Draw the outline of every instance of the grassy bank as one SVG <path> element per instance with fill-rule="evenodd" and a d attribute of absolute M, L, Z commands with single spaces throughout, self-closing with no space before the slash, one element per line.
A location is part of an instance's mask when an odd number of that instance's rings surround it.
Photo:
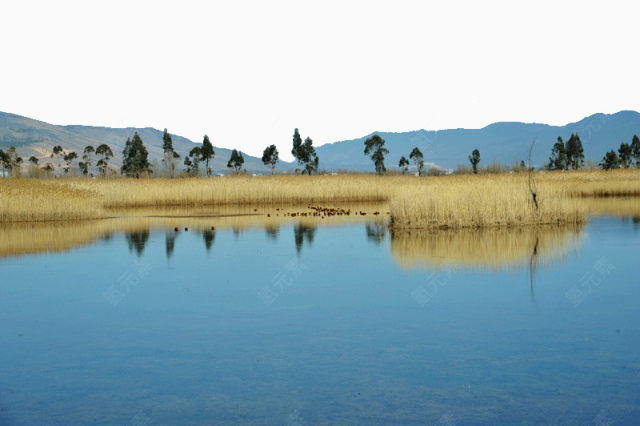
<path fill-rule="evenodd" d="M 523 225 L 547 223 L 578 223 L 584 220 L 584 210 L 579 202 L 579 198 L 592 197 L 640 195 L 640 170 L 619 170 L 615 171 L 555 172 L 535 173 L 535 188 L 539 205 L 537 210 L 533 204 L 526 173 L 487 175 L 460 175 L 435 177 L 352 175 L 328 176 L 275 176 L 172 179 L 89 179 L 85 178 L 51 179 L 0 179 L 0 222 L 66 220 L 109 217 L 114 215 L 114 209 L 126 207 L 157 207 L 176 206 L 191 207 L 216 206 L 317 205 L 330 206 L 342 203 L 389 202 L 395 227 L 480 227 L 498 225 Z"/>

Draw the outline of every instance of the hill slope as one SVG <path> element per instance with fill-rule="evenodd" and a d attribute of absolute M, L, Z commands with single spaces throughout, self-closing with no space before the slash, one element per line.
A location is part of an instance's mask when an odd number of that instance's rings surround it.
<path fill-rule="evenodd" d="M 503 122 L 495 123 L 481 129 L 456 129 L 436 131 L 422 130 L 398 133 L 377 132 L 386 142 L 386 146 L 390 152 L 385 162 L 388 167 L 396 166 L 402 154 L 407 157 L 413 148 L 417 145 L 422 152 L 426 163 L 433 163 L 446 168 L 455 168 L 457 164 L 468 164 L 467 156 L 477 147 L 481 153 L 481 166 L 496 161 L 510 165 L 516 160 L 527 160 L 531 142 L 536 141 L 532 157 L 533 164 L 542 165 L 548 160 L 552 147 L 559 135 L 566 141 L 571 133 L 578 133 L 583 143 L 586 159 L 600 161 L 604 154 L 612 148 L 617 149 L 622 141 L 630 143 L 633 134 L 640 134 L 640 113 L 633 111 L 622 111 L 611 115 L 595 114 L 580 121 L 562 126 L 555 126 L 514 122 Z M 363 154 L 364 140 L 371 135 L 360 138 L 323 145 L 317 149 L 322 168 L 345 168 L 373 171 L 372 161 Z"/>
<path fill-rule="evenodd" d="M 119 166 L 126 139 L 133 136 L 134 132 L 138 132 L 149 152 L 150 162 L 161 160 L 163 155 L 162 146 L 162 131 L 152 128 L 117 128 L 82 126 L 73 125 L 69 126 L 58 126 L 12 114 L 0 112 L 0 148 L 5 150 L 10 146 L 15 146 L 21 156 L 25 159 L 33 155 L 41 159 L 48 158 L 54 145 L 61 145 L 66 151 L 75 151 L 80 155 L 87 145 L 97 146 L 105 142 L 110 146 L 114 154 L 113 164 Z M 215 172 L 224 172 L 228 170 L 226 165 L 231 153 L 229 149 L 214 147 L 216 154 L 211 166 Z M 193 147 L 197 144 L 181 136 L 172 135 L 174 149 L 184 158 Z M 244 154 L 246 169 L 251 172 L 267 172 L 268 170 L 258 158 Z M 181 158 L 178 167 L 183 168 Z"/>
<path fill-rule="evenodd" d="M 640 113 L 633 111 L 622 111 L 614 114 L 595 114 L 577 122 L 561 126 L 552 126 L 543 124 L 512 122 L 498 122 L 480 129 L 455 129 L 436 131 L 421 130 L 397 133 L 375 132 L 386 140 L 386 146 L 390 152 L 385 162 L 388 168 L 396 166 L 401 156 L 407 156 L 415 146 L 419 147 L 427 164 L 433 164 L 446 168 L 455 168 L 457 164 L 468 164 L 467 157 L 476 147 L 481 151 L 481 166 L 496 161 L 509 165 L 517 160 L 527 160 L 531 142 L 536 141 L 532 157 L 532 163 L 539 166 L 545 163 L 558 136 L 568 139 L 571 133 L 579 133 L 584 146 L 586 159 L 599 161 L 608 150 L 617 149 L 621 141 L 630 142 L 633 134 L 640 134 Z M 137 130 L 149 151 L 151 161 L 160 161 L 162 157 L 162 131 L 151 128 L 116 128 L 81 126 L 58 126 L 12 114 L 0 112 L 0 149 L 5 149 L 12 145 L 16 146 L 20 155 L 25 159 L 33 155 L 39 158 L 49 157 L 53 145 L 62 145 L 65 149 L 81 153 L 86 145 L 96 146 L 102 143 L 110 145 L 115 155 L 114 164 L 119 165 L 125 142 Z M 359 138 L 327 144 L 317 147 L 321 169 L 330 170 L 344 169 L 366 171 L 373 171 L 373 165 L 370 159 L 363 154 L 364 140 L 371 135 Z M 216 155 L 212 164 L 214 172 L 225 172 L 230 150 L 216 147 Z M 196 143 L 183 137 L 172 135 L 175 149 L 183 158 Z M 245 154 L 245 166 L 249 172 L 268 173 L 267 169 L 258 158 Z M 280 162 L 278 166 L 279 170 L 289 170 L 294 167 L 293 163 Z"/>

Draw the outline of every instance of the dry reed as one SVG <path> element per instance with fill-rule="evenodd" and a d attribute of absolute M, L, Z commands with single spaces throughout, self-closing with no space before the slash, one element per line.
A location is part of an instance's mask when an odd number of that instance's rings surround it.
<path fill-rule="evenodd" d="M 535 174 L 540 204 L 539 212 L 534 210 L 528 188 L 526 173 L 429 177 L 354 175 L 326 176 L 250 176 L 177 179 L 96 179 L 78 178 L 56 179 L 0 179 L 0 222 L 88 219 L 114 216 L 113 208 L 177 206 L 193 207 L 230 205 L 237 206 L 296 205 L 318 204 L 330 206 L 335 203 L 354 202 L 391 202 L 395 227 L 449 227 L 540 224 L 545 223 L 576 223 L 584 220 L 584 209 L 575 199 L 594 196 L 619 196 L 640 195 L 640 170 L 625 169 L 612 171 L 545 172 Z"/>

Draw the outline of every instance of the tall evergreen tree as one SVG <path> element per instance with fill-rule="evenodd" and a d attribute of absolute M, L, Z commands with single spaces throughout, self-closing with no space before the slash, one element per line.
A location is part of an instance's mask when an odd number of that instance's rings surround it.
<path fill-rule="evenodd" d="M 408 159 L 407 159 L 403 156 L 401 156 L 398 166 L 402 170 L 402 174 L 404 175 L 408 169 L 409 164 L 410 164 Z"/>
<path fill-rule="evenodd" d="M 98 169 L 102 176 L 105 176 L 108 169 L 108 161 L 113 157 L 113 153 L 110 147 L 106 144 L 102 144 L 97 147 L 95 153 L 101 158 L 97 161 L 96 165 Z"/>
<path fill-rule="evenodd" d="M 301 149 L 303 160 L 305 166 L 304 171 L 306 171 L 309 176 L 313 172 L 317 172 L 319 164 L 319 159 L 317 155 L 313 146 L 313 142 L 311 138 L 307 137 L 304 142 Z"/>
<path fill-rule="evenodd" d="M 6 169 L 10 176 L 20 176 L 20 166 L 24 160 L 18 155 L 16 148 L 14 146 L 10 146 L 6 152 L 2 154 L 3 169 Z"/>
<path fill-rule="evenodd" d="M 185 157 L 184 163 L 187 167 L 187 171 L 191 174 L 196 176 L 200 174 L 199 167 L 200 162 L 204 160 L 203 158 L 202 147 L 198 146 L 194 146 L 190 151 L 187 157 Z"/>
<path fill-rule="evenodd" d="M 174 177 L 176 169 L 176 160 L 181 156 L 175 152 L 172 142 L 172 138 L 165 127 L 163 134 L 163 157 L 162 162 L 164 167 L 169 173 L 169 177 Z"/>
<path fill-rule="evenodd" d="M 54 167 L 60 167 L 66 153 L 65 152 L 61 145 L 56 145 L 55 147 L 54 145 L 52 152 L 51 157 L 54 162 Z"/>
<path fill-rule="evenodd" d="M 476 175 L 478 171 L 477 167 L 480 161 L 480 153 L 478 149 L 474 149 L 472 153 L 469 157 L 469 160 L 472 166 L 474 175 L 475 173 Z"/>
<path fill-rule="evenodd" d="M 276 146 L 272 144 L 266 148 L 263 152 L 262 161 L 265 166 L 269 166 L 273 175 L 275 171 L 275 167 L 277 163 L 279 158 L 279 154 Z"/>
<path fill-rule="evenodd" d="M 298 165 L 296 172 L 299 170 L 304 161 L 304 151 L 302 139 L 300 135 L 299 130 L 295 127 L 293 138 L 292 154 L 296 160 Z"/>
<path fill-rule="evenodd" d="M 612 151 L 607 152 L 599 165 L 604 170 L 616 169 L 620 167 L 620 161 L 618 156 L 614 150 L 610 150 Z"/>
<path fill-rule="evenodd" d="M 65 175 L 69 172 L 70 168 L 73 163 L 78 157 L 77 153 L 72 151 L 72 152 L 67 153 L 64 157 L 64 162 L 65 160 L 66 165 L 64 168 Z"/>
<path fill-rule="evenodd" d="M 95 152 L 95 150 L 92 145 L 89 145 L 84 148 L 83 153 L 83 162 L 79 162 L 79 166 L 83 175 L 87 176 L 90 172 L 92 164 L 92 157 Z"/>
<path fill-rule="evenodd" d="M 632 163 L 632 153 L 633 153 L 631 145 L 623 142 L 620 146 L 618 150 L 620 165 L 624 168 L 629 168 Z"/>
<path fill-rule="evenodd" d="M 125 147 L 123 151 L 123 163 L 121 169 L 122 174 L 124 174 L 129 177 L 139 178 L 143 173 L 151 173 L 150 164 L 148 160 L 148 152 L 142 140 L 136 131 L 132 139 L 127 139 Z"/>
<path fill-rule="evenodd" d="M 1 148 L 0 150 L 0 168 L 2 168 L 3 175 L 5 174 L 9 160 L 8 156 Z"/>
<path fill-rule="evenodd" d="M 244 163 L 244 159 L 242 153 L 238 151 L 235 149 L 233 149 L 231 156 L 227 164 L 228 169 L 229 168 L 233 168 L 235 172 L 235 173 L 239 173 Z"/>
<path fill-rule="evenodd" d="M 640 139 L 637 135 L 633 135 L 631 146 L 632 150 L 632 155 L 635 160 L 636 166 L 638 168 L 640 168 Z"/>
<path fill-rule="evenodd" d="M 578 170 L 583 166 L 584 162 L 584 152 L 582 144 L 580 139 L 577 133 L 575 134 L 572 133 L 569 139 L 566 144 L 566 149 L 568 164 L 573 170 Z"/>
<path fill-rule="evenodd" d="M 420 151 L 418 147 L 414 147 L 414 148 L 410 154 L 409 158 L 413 160 L 417 168 L 419 177 L 420 176 L 422 176 L 422 171 L 424 167 L 424 163 L 423 156 L 422 152 Z"/>
<path fill-rule="evenodd" d="M 386 170 L 384 163 L 384 155 L 390 153 L 385 147 L 384 149 L 385 140 L 376 134 L 364 141 L 365 147 L 364 154 L 370 156 L 375 166 L 376 174 L 383 175 Z"/>
<path fill-rule="evenodd" d="M 564 143 L 562 137 L 558 137 L 556 142 L 553 147 L 551 155 L 549 159 L 549 170 L 566 170 L 568 167 L 568 162 L 566 148 Z"/>
<path fill-rule="evenodd" d="M 205 164 L 205 171 L 207 176 L 211 176 L 211 170 L 209 166 L 209 161 L 215 156 L 215 152 L 213 146 L 210 141 L 208 136 L 206 134 L 203 139 L 202 152 L 201 156 Z"/>

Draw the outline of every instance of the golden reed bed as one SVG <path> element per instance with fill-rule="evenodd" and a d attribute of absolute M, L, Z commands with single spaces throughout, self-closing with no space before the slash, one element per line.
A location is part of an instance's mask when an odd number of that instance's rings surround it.
<path fill-rule="evenodd" d="M 640 196 L 640 170 L 545 172 L 534 174 L 534 181 L 540 208 L 535 209 L 529 192 L 528 173 L 488 175 L 467 175 L 434 177 L 354 175 L 326 176 L 248 176 L 180 179 L 89 179 L 85 178 L 35 179 L 0 179 L 0 222 L 70 220 L 112 217 L 114 208 L 179 206 L 190 207 L 215 206 L 248 206 L 318 204 L 328 206 L 339 203 L 389 202 L 395 228 L 512 226 L 551 223 L 579 223 L 585 220 L 585 211 L 578 198 L 598 196 Z"/>

